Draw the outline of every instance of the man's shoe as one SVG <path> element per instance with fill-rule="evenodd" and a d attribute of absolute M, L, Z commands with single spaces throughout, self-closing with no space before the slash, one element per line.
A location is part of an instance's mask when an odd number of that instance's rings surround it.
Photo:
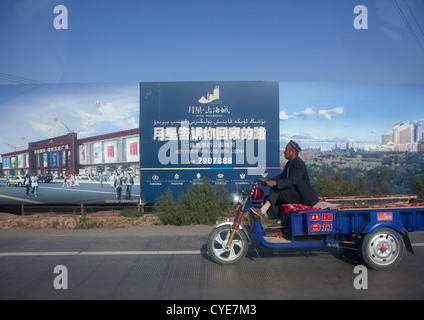
<path fill-rule="evenodd" d="M 281 223 L 278 223 L 277 221 L 277 223 L 270 225 L 267 226 L 268 229 L 281 229 L 282 227 Z"/>
<path fill-rule="evenodd" d="M 266 218 L 266 214 L 263 214 L 260 209 L 255 208 L 251 208 L 251 211 L 255 214 L 259 216 L 259 217 L 263 219 Z"/>

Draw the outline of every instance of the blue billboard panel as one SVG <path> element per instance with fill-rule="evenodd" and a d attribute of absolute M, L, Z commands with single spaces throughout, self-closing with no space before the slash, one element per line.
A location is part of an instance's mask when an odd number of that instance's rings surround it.
<path fill-rule="evenodd" d="M 50 163 L 51 167 L 58 167 L 58 151 L 54 151 L 56 152 L 51 152 L 50 155 Z"/>
<path fill-rule="evenodd" d="M 169 187 L 176 197 L 193 184 L 200 183 L 204 177 L 213 183 L 223 185 L 231 192 L 236 192 L 240 185 L 248 185 L 252 179 L 277 175 L 280 171 L 279 160 L 279 92 L 278 83 L 267 82 L 150 82 L 140 84 L 140 145 L 141 197 L 143 203 L 154 203 L 158 196 L 165 193 Z"/>

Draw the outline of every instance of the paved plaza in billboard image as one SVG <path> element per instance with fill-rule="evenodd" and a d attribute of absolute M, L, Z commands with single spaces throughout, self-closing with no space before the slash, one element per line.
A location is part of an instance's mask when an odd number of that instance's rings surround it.
<path fill-rule="evenodd" d="M 26 187 L 10 186 L 6 185 L 6 179 L 2 178 L 0 181 L 0 205 L 34 205 L 57 204 L 118 204 L 131 203 L 138 204 L 140 196 L 140 191 L 138 183 L 132 186 L 131 199 L 125 199 L 126 195 L 125 185 L 123 188 L 120 201 L 118 201 L 115 188 L 112 188 L 108 182 L 91 181 L 79 182 L 79 185 L 74 187 L 64 186 L 63 180 L 54 180 L 49 183 L 39 183 L 38 191 L 38 195 L 36 196 L 30 192 L 26 197 Z"/>

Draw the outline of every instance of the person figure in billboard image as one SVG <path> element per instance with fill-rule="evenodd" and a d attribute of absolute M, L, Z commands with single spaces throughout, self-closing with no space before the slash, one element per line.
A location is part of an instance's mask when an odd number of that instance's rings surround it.
<path fill-rule="evenodd" d="M 79 183 L 76 175 L 72 174 L 71 173 L 69 181 L 70 185 L 70 187 L 74 187 L 79 186 Z"/>
<path fill-rule="evenodd" d="M 119 173 L 119 172 L 115 175 L 114 186 L 116 190 L 116 197 L 118 201 L 121 200 L 121 196 L 123 183 L 123 180 Z"/>
<path fill-rule="evenodd" d="M 268 180 L 262 179 L 270 188 L 269 196 L 266 196 L 264 205 L 260 209 L 252 208 L 252 212 L 264 219 L 267 214 L 270 219 L 279 219 L 277 225 L 286 222 L 287 217 L 281 215 L 279 209 L 282 204 L 303 204 L 311 207 L 315 205 L 319 202 L 318 196 L 313 188 L 310 184 L 310 181 L 306 166 L 303 160 L 298 156 L 300 151 L 302 150 L 298 144 L 295 141 L 291 140 L 286 146 L 284 153 L 285 158 L 288 160 L 281 174 Z M 284 221 L 280 221 L 282 217 Z"/>
<path fill-rule="evenodd" d="M 31 194 L 35 194 L 34 195 L 36 198 L 38 195 L 38 177 L 34 172 L 33 175 L 31 178 Z"/>
<path fill-rule="evenodd" d="M 76 175 L 74 178 L 74 187 L 80 186 L 79 185 L 78 176 Z"/>
<path fill-rule="evenodd" d="M 129 171 L 127 174 L 127 177 L 125 179 L 126 191 L 126 195 L 125 199 L 127 200 L 131 200 L 131 196 L 132 186 L 134 184 L 134 180 Z"/>
<path fill-rule="evenodd" d="M 63 181 L 62 188 L 65 187 L 67 187 L 67 176 L 65 173 L 63 176 L 64 180 Z"/>
<path fill-rule="evenodd" d="M 27 198 L 29 196 L 29 192 L 31 187 L 31 178 L 29 174 L 27 173 L 24 179 L 24 184 L 26 188 L 26 194 Z"/>

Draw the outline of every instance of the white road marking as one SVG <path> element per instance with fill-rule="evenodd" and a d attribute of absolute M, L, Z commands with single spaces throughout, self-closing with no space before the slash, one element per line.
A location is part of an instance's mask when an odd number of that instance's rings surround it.
<path fill-rule="evenodd" d="M 183 251 L 76 251 L 54 252 L 0 252 L 0 257 L 4 257 L 33 256 L 89 256 L 106 255 L 110 256 L 117 255 L 188 255 L 201 254 L 201 250 L 187 250 Z"/>
<path fill-rule="evenodd" d="M 53 187 L 43 186 L 38 188 L 47 189 L 51 189 L 65 191 L 79 192 L 90 193 L 109 194 L 115 194 L 115 192 L 109 192 L 92 190 L 80 189 L 75 188 L 71 187 Z"/>
<path fill-rule="evenodd" d="M 63 191 L 80 192 L 87 193 L 106 194 L 111 194 L 115 195 L 117 194 L 113 191 L 103 191 L 95 190 L 79 189 L 76 187 L 55 187 L 43 186 L 38 188 L 47 189 L 51 189 Z M 135 197 L 139 197 L 139 194 L 133 193 L 132 195 L 133 199 Z M 123 188 L 122 193 L 125 197 L 125 189 L 124 190 Z"/>
<path fill-rule="evenodd" d="M 128 255 L 197 255 L 201 254 L 201 250 L 189 250 L 173 251 L 171 250 L 157 251 L 151 250 L 153 251 L 74 251 L 52 252 L 0 252 L 0 257 L 13 257 L 36 256 L 96 256 L 103 255 L 107 256 Z M 417 247 L 424 247 L 424 243 L 412 243 L 412 246 Z"/>

